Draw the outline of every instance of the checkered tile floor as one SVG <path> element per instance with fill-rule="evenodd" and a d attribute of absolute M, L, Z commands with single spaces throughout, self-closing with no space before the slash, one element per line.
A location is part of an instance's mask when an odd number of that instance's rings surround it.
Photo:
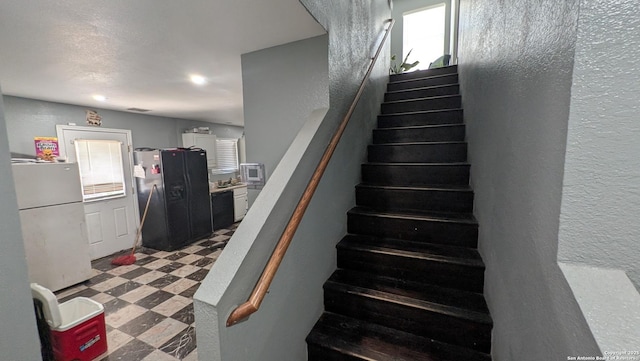
<path fill-rule="evenodd" d="M 152 361 L 197 360 L 197 356 L 193 307 L 193 295 L 237 227 L 237 223 L 227 229 L 216 230 L 210 239 L 201 240 L 175 252 L 167 252 L 144 248 L 136 253 L 137 262 L 133 265 L 116 267 L 110 264 L 113 257 L 104 258 L 92 262 L 94 276 L 89 280 L 79 285 L 61 291 L 56 294 L 60 302 L 79 296 L 88 297 L 102 303 L 105 308 L 105 319 L 109 354 L 101 361 Z"/>

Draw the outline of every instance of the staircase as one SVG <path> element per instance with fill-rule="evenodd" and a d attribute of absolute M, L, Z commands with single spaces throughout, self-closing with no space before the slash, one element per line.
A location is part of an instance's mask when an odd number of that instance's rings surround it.
<path fill-rule="evenodd" d="M 453 361 L 490 360 L 492 321 L 483 296 L 484 265 L 477 249 L 478 224 L 473 215 L 473 192 L 469 187 L 469 168 L 456 66 L 391 76 L 368 154 L 368 163 L 362 164 L 362 183 L 356 186 L 356 207 L 348 212 L 348 234 L 337 245 L 338 268 L 324 284 L 325 311 L 307 337 L 309 361 L 348 360 L 449 360 Z"/>

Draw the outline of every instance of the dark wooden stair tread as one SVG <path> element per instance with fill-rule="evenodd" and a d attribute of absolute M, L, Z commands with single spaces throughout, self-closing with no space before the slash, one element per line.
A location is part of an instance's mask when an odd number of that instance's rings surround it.
<path fill-rule="evenodd" d="M 416 70 L 399 74 L 391 74 L 389 77 L 390 81 L 405 79 L 419 78 L 426 77 L 433 75 L 444 74 L 457 74 L 458 67 L 457 64 L 453 64 L 447 66 L 429 69 Z"/>
<path fill-rule="evenodd" d="M 454 83 L 450 84 L 446 84 L 430 86 L 412 88 L 406 89 L 388 91 L 385 93 L 390 94 L 399 94 L 416 91 L 427 90 L 444 88 L 448 87 L 457 86 L 460 84 L 458 83 Z"/>
<path fill-rule="evenodd" d="M 445 213 L 435 212 L 401 211 L 390 212 L 378 211 L 363 207 L 354 207 L 347 213 L 390 218 L 396 218 L 418 220 L 433 221 L 447 223 L 459 223 L 477 225 L 477 221 L 473 215 L 474 214 L 462 213 Z"/>
<path fill-rule="evenodd" d="M 427 191 L 431 191 L 454 192 L 473 192 L 471 188 L 467 185 L 454 185 L 438 184 L 418 186 L 389 185 L 380 185 L 376 184 L 372 185 L 364 183 L 361 183 L 355 186 L 358 188 L 383 189 L 388 190 L 400 190 Z"/>
<path fill-rule="evenodd" d="M 405 104 L 411 104 L 412 102 L 416 102 L 432 100 L 445 99 L 455 98 L 459 98 L 461 96 L 458 94 L 455 94 L 451 95 L 440 95 L 425 97 L 406 99 L 387 101 L 386 101 L 381 104 L 385 105 L 394 104 L 400 105 Z M 454 108 L 457 109 L 459 108 Z"/>
<path fill-rule="evenodd" d="M 366 162 L 365 165 L 382 166 L 413 166 L 417 167 L 422 166 L 450 166 L 455 165 L 468 166 L 471 165 L 467 162 L 427 162 L 421 163 L 417 162 L 413 163 L 391 162 Z"/>
<path fill-rule="evenodd" d="M 434 113 L 445 112 L 458 112 L 463 110 L 459 108 L 453 108 L 451 109 L 447 109 L 427 110 L 417 111 L 403 112 L 393 113 L 381 114 L 377 116 L 379 117 L 391 117 L 401 115 L 429 115 Z"/>
<path fill-rule="evenodd" d="M 387 83 L 390 84 L 409 84 L 413 82 L 418 82 L 428 80 L 439 79 L 448 77 L 452 77 L 457 75 L 457 73 L 445 73 L 443 74 L 436 74 L 432 75 L 426 74 L 423 76 L 414 77 L 405 79 L 400 79 L 398 80 L 392 79 Z M 414 89 L 416 88 L 412 88 L 410 89 Z"/>
<path fill-rule="evenodd" d="M 436 313 L 467 321 L 473 322 L 486 325 L 492 325 L 492 318 L 486 313 L 472 311 L 413 298 L 385 292 L 357 286 L 335 282 L 328 280 L 324 285 L 325 290 L 330 289 L 337 292 L 357 295 L 361 297 L 380 300 L 389 303 L 400 305 L 406 308 L 411 308 L 426 312 Z"/>
<path fill-rule="evenodd" d="M 337 247 L 381 253 L 419 259 L 431 260 L 472 267 L 484 268 L 484 264 L 477 250 L 472 248 L 461 247 L 422 242 L 410 241 L 387 238 L 381 238 L 370 236 L 348 234 L 338 243 Z"/>
<path fill-rule="evenodd" d="M 412 130 L 431 129 L 452 128 L 464 126 L 463 124 L 457 123 L 453 123 L 449 124 L 436 124 L 424 125 L 402 126 L 394 127 L 378 128 L 373 131 L 380 132 L 392 131 L 405 130 Z"/>
<path fill-rule="evenodd" d="M 356 286 L 417 299 L 437 304 L 446 305 L 457 308 L 487 314 L 489 313 L 483 294 L 438 286 L 421 282 L 416 282 L 383 276 L 372 275 L 365 272 L 343 269 L 338 269 L 332 275 L 329 280 L 335 282 L 352 285 Z"/>
<path fill-rule="evenodd" d="M 336 314 L 325 312 L 307 338 L 307 343 L 334 350 L 344 355 L 348 355 L 350 360 L 389 361 L 414 361 L 418 360 L 429 361 L 490 361 L 490 356 L 483 353 L 418 336 L 390 328 Z"/>
<path fill-rule="evenodd" d="M 466 144 L 466 142 L 462 141 L 435 141 L 431 142 L 405 142 L 393 143 L 373 144 L 368 146 L 373 147 L 378 147 L 397 146 L 420 145 L 437 145 L 442 144 L 440 145 L 461 144 Z"/>

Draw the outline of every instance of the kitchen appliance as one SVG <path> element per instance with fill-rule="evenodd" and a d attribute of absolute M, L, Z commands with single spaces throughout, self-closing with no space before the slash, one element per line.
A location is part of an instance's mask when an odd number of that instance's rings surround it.
<path fill-rule="evenodd" d="M 76 163 L 13 163 L 12 168 L 14 180 L 30 281 L 41 285 L 53 291 L 59 290 L 86 280 L 92 276 L 89 246 L 78 166 Z"/>
<path fill-rule="evenodd" d="M 240 163 L 240 169 L 242 182 L 250 186 L 264 186 L 266 178 L 264 163 Z"/>
<path fill-rule="evenodd" d="M 161 149 L 139 148 L 134 152 L 135 169 L 133 173 L 136 177 L 140 210 L 142 214 L 150 192 L 154 184 L 158 187 L 151 200 L 145 223 L 142 229 L 142 246 L 167 251 L 178 249 L 202 238 L 210 236 L 212 232 L 212 221 L 207 166 L 207 158 L 206 151 L 199 149 Z"/>
<path fill-rule="evenodd" d="M 234 199 L 233 190 L 228 190 L 226 191 L 217 191 L 211 193 L 211 199 L 213 218 L 213 229 L 216 230 L 228 227 L 234 223 Z"/>

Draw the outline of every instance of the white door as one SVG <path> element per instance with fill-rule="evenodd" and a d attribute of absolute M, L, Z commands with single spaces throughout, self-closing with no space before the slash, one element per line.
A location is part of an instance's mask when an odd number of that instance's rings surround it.
<path fill-rule="evenodd" d="M 75 162 L 79 164 L 83 193 L 83 198 L 90 250 L 92 260 L 108 256 L 112 254 L 132 247 L 139 221 L 137 201 L 132 174 L 131 132 L 128 130 L 58 125 L 56 127 L 61 156 L 66 157 L 68 162 Z"/>

